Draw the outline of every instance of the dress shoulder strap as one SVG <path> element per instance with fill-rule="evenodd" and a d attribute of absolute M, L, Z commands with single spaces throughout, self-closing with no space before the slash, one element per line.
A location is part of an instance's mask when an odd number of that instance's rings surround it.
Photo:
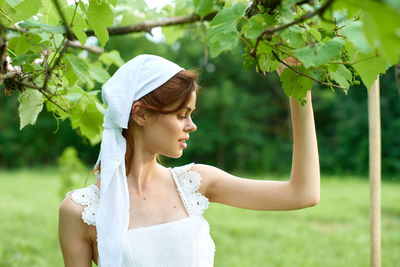
<path fill-rule="evenodd" d="M 193 165 L 194 167 L 195 163 L 190 163 L 182 166 L 174 167 L 173 170 L 175 174 L 179 177 L 180 176 L 184 173 L 190 170 Z"/>
<path fill-rule="evenodd" d="M 68 197 L 70 196 L 73 201 L 78 204 L 84 207 L 82 214 L 82 219 L 86 224 L 95 226 L 96 225 L 95 221 L 97 208 L 99 203 L 100 197 L 100 193 L 98 188 L 95 184 L 90 185 L 90 186 L 68 192 L 66 195 Z"/>
<path fill-rule="evenodd" d="M 190 215 L 196 215 L 201 216 L 208 207 L 209 203 L 208 199 L 197 191 L 200 187 L 201 181 L 202 178 L 198 172 L 190 170 L 194 163 L 191 163 L 183 166 L 177 167 L 172 169 L 176 175 L 178 191 L 182 191 L 180 192 L 185 203 L 184 203 Z"/>

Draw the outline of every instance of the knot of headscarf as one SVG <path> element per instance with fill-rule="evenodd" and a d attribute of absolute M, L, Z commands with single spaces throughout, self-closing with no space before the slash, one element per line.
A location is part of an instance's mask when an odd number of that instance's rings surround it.
<path fill-rule="evenodd" d="M 152 55 L 139 55 L 121 66 L 103 86 L 102 91 L 102 97 L 106 107 L 104 118 L 101 148 L 95 169 L 101 161 L 101 171 L 97 177 L 101 179 L 100 200 L 96 215 L 96 223 L 99 259 L 99 267 L 122 267 L 122 258 L 123 242 L 129 226 L 129 196 L 126 176 L 125 163 L 126 141 L 122 134 L 122 129 L 127 129 L 131 110 L 133 102 L 161 86 L 176 74 L 183 69 L 179 66 L 161 57 Z"/>

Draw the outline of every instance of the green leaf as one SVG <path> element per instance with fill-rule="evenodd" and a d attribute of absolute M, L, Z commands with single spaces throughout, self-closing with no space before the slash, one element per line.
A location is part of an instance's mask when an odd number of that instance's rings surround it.
<path fill-rule="evenodd" d="M 99 143 L 101 139 L 104 110 L 103 106 L 100 104 L 96 98 L 89 95 L 79 87 L 74 87 L 70 90 L 70 94 L 75 94 L 78 102 L 75 106 L 71 109 L 70 116 L 71 125 L 74 130 L 79 128 L 80 134 L 88 138 L 92 145 Z"/>
<path fill-rule="evenodd" d="M 354 57 L 356 63 L 353 66 L 360 76 L 365 86 L 369 90 L 374 82 L 377 78 L 379 74 L 385 73 L 388 68 L 388 64 L 387 64 L 385 59 L 381 56 L 377 56 L 376 52 L 372 52 L 364 54 L 365 53 L 359 53 L 352 43 L 351 44 L 348 40 L 345 45 L 346 50 L 347 50 L 349 55 L 352 61 Z"/>
<path fill-rule="evenodd" d="M 241 1 L 242 0 L 225 0 L 224 3 L 224 8 L 227 8 L 232 6 Z"/>
<path fill-rule="evenodd" d="M 5 3 L 1 3 L 2 10 L 3 12 L 1 12 L 0 15 L 0 22 L 4 27 L 8 27 L 12 25 L 13 23 L 12 19 L 10 17 L 11 14 L 15 14 L 16 13 L 15 9 L 11 6 L 5 1 L 3 2 Z M 7 16 L 4 16 L 2 13 L 4 12 L 5 14 L 6 12 Z M 3 1 L 1 0 L 0 0 L 0 2 Z"/>
<path fill-rule="evenodd" d="M 87 82 L 90 87 L 94 86 L 93 82 L 90 77 L 88 70 L 88 66 L 86 62 L 82 59 L 75 56 L 71 54 L 66 54 L 64 57 L 65 61 L 66 59 L 67 64 L 79 80 L 83 82 Z M 73 78 L 72 80 L 72 84 L 75 83 Z"/>
<path fill-rule="evenodd" d="M 220 39 L 219 41 L 215 41 L 210 44 L 209 43 L 210 51 L 210 55 L 212 58 L 217 56 L 224 51 L 229 50 L 233 50 L 238 44 L 238 33 L 233 32 L 231 33 L 221 34 L 222 38 L 218 38 Z"/>
<path fill-rule="evenodd" d="M 95 0 L 89 0 L 89 6 L 86 14 L 90 25 L 94 31 L 99 40 L 102 47 L 104 47 L 109 38 L 109 34 L 108 33 L 107 28 L 113 24 L 113 12 L 108 4 L 104 2 L 100 2 L 100 4 Z"/>
<path fill-rule="evenodd" d="M 16 55 L 21 55 L 30 51 L 35 52 L 33 53 L 39 52 L 43 49 L 42 48 L 39 44 L 42 40 L 40 36 L 36 34 L 30 33 L 31 34 L 22 35 L 14 37 L 9 40 L 9 47 L 14 51 Z"/>
<path fill-rule="evenodd" d="M 399 11 L 400 11 L 400 1 L 396 0 L 384 0 L 385 3 L 389 6 L 390 6 L 395 9 Z"/>
<path fill-rule="evenodd" d="M 237 45 L 238 41 L 238 36 L 239 34 L 236 28 L 238 21 L 245 11 L 246 7 L 243 3 L 238 3 L 228 8 L 225 8 L 214 17 L 210 24 L 211 28 L 207 35 L 207 42 L 210 48 L 211 57 L 215 57 L 219 55 L 222 51 L 227 50 L 232 50 Z"/>
<path fill-rule="evenodd" d="M 366 1 L 357 1 L 341 0 L 337 0 L 332 3 L 332 5 L 333 9 L 337 11 L 341 11 L 347 14 L 348 18 L 351 18 L 359 16 L 361 12 L 359 4 Z M 368 1 L 370 0 L 365 0 Z"/>
<path fill-rule="evenodd" d="M 87 5 L 85 5 L 84 1 L 79 1 L 79 8 L 80 8 L 82 12 L 86 13 L 87 11 Z"/>
<path fill-rule="evenodd" d="M 111 51 L 102 53 L 100 57 L 99 56 L 99 60 L 107 66 L 109 66 L 112 64 L 113 64 L 118 67 L 122 66 L 124 63 L 124 62 L 119 53 L 117 50 L 113 50 Z"/>
<path fill-rule="evenodd" d="M 295 48 L 299 48 L 304 46 L 305 42 L 304 38 L 305 29 L 302 28 L 296 25 L 291 26 L 291 27 L 286 29 L 279 33 L 279 35 L 288 46 Z"/>
<path fill-rule="evenodd" d="M 336 60 L 340 58 L 340 52 L 344 42 L 342 38 L 335 37 L 327 42 L 326 44 L 315 44 L 314 48 L 309 46 L 299 49 L 295 50 L 295 55 L 304 65 L 307 68 L 312 67 L 310 66 L 317 67 L 321 65 L 327 63 L 331 60 Z"/>
<path fill-rule="evenodd" d="M 266 23 L 264 21 L 263 15 L 259 14 L 256 15 L 251 17 L 243 27 L 242 30 L 242 35 L 243 33 L 245 37 L 251 39 L 256 39 L 266 27 Z"/>
<path fill-rule="evenodd" d="M 86 21 L 81 13 L 73 7 L 68 7 L 65 12 L 65 15 L 68 22 L 72 22 L 71 25 L 72 25 L 71 29 L 72 31 L 76 36 L 82 45 L 83 46 L 85 45 L 87 37 L 86 33 L 84 31 L 87 27 Z M 75 19 L 72 21 L 73 17 Z M 74 15 L 75 12 L 75 17 Z"/>
<path fill-rule="evenodd" d="M 18 100 L 20 104 L 19 105 L 18 109 L 20 120 L 20 130 L 22 130 L 25 126 L 29 124 L 33 125 L 36 121 L 39 113 L 43 110 L 43 101 L 42 94 L 38 90 L 30 89 L 26 90 L 19 94 Z"/>
<path fill-rule="evenodd" d="M 116 7 L 116 6 L 118 2 L 118 0 L 108 0 L 108 4 L 109 3 L 115 7 Z"/>
<path fill-rule="evenodd" d="M 371 46 L 380 48 L 386 60 L 392 64 L 397 64 L 400 58 L 400 11 L 391 8 L 385 4 L 369 0 L 366 2 L 367 6 L 361 17 L 364 25 L 364 33 Z"/>
<path fill-rule="evenodd" d="M 365 37 L 363 33 L 363 26 L 361 22 L 359 21 L 354 21 L 343 28 L 344 35 L 349 39 L 360 52 L 366 53 L 371 51 L 371 47 L 369 46 Z"/>
<path fill-rule="evenodd" d="M 166 43 L 169 45 L 173 44 L 175 41 L 183 37 L 185 32 L 185 28 L 182 26 L 171 26 L 167 27 L 162 27 L 162 32 L 166 40 Z"/>
<path fill-rule="evenodd" d="M 31 22 L 32 21 L 27 21 L 25 22 L 19 23 L 19 26 L 23 28 L 36 28 L 40 29 L 45 32 L 52 33 L 57 33 L 64 34 L 65 32 L 65 27 L 63 26 L 55 26 L 46 24 Z"/>
<path fill-rule="evenodd" d="M 65 57 L 70 65 L 73 69 L 75 73 L 79 76 L 83 77 L 84 76 L 88 76 L 88 70 L 87 72 L 88 67 L 85 61 L 71 54 L 66 54 Z"/>
<path fill-rule="evenodd" d="M 202 17 L 203 17 L 209 14 L 213 11 L 213 0 L 194 0 L 193 3 L 195 8 L 195 12 L 201 16 Z"/>
<path fill-rule="evenodd" d="M 313 80 L 297 74 L 288 68 L 285 68 L 282 73 L 280 77 L 281 83 L 282 81 L 282 86 L 287 96 L 292 97 L 298 101 L 302 101 L 306 97 L 307 91 L 311 89 L 313 85 Z M 301 66 L 299 69 L 299 71 L 310 76 L 313 74 L 308 70 Z"/>
<path fill-rule="evenodd" d="M 257 55 L 259 55 L 259 63 L 261 70 L 268 72 L 270 72 L 274 71 L 278 68 L 280 64 L 271 53 L 272 50 L 270 46 L 264 42 L 260 42 L 257 51 Z"/>
<path fill-rule="evenodd" d="M 210 25 L 214 27 L 220 27 L 222 28 L 222 32 L 231 32 L 236 30 L 237 21 L 243 14 L 247 6 L 242 3 L 238 3 L 233 6 L 228 8 L 225 8 L 217 14 L 211 22 Z"/>
<path fill-rule="evenodd" d="M 18 3 L 12 8 L 14 9 L 7 10 L 7 6 L 5 12 L 12 20 L 12 24 L 22 21 L 26 20 L 33 16 L 37 14 L 42 5 L 42 1 L 40 0 L 26 0 L 22 1 L 15 2 L 13 3 Z"/>
<path fill-rule="evenodd" d="M 81 23 L 78 23 L 74 25 L 71 29 L 72 31 L 76 36 L 82 45 L 83 46 L 85 45 L 87 37 L 86 32 L 85 34 L 84 29 L 86 29 L 86 24 L 83 19 L 82 21 L 81 19 Z"/>
<path fill-rule="evenodd" d="M 382 52 L 382 54 L 386 60 L 392 64 L 396 64 L 400 58 L 400 19 L 399 21 L 400 11 L 395 6 L 386 4 L 381 1 L 368 0 L 360 1 L 348 1 L 340 0 L 335 2 L 334 7 L 344 9 L 350 18 L 355 15 L 360 16 L 364 35 L 371 49 L 379 48 Z"/>
<path fill-rule="evenodd" d="M 20 3 L 24 1 L 22 0 L 8 0 L 7 2 L 10 6 L 14 7 L 18 5 Z"/>
<path fill-rule="evenodd" d="M 110 77 L 109 73 L 103 68 L 101 66 L 97 65 L 91 65 L 91 66 L 89 69 L 90 76 L 95 80 L 100 83 L 105 83 Z"/>
<path fill-rule="evenodd" d="M 279 4 L 278 9 L 282 18 L 282 20 L 285 24 L 294 20 L 294 16 L 292 10 L 296 2 L 296 0 L 284 0 L 286 1 L 281 1 L 280 6 Z M 273 5 L 274 1 L 273 1 L 269 2 Z M 275 3 L 278 2 L 276 0 Z"/>
<path fill-rule="evenodd" d="M 340 64 L 338 65 L 337 63 L 334 67 L 331 63 L 329 66 L 328 64 L 329 75 L 331 78 L 332 79 L 341 86 L 348 88 L 349 88 L 350 84 L 349 82 L 353 81 L 352 80 L 352 75 L 351 71 L 347 69 L 344 65 Z"/>
<path fill-rule="evenodd" d="M 321 40 L 321 33 L 317 30 L 313 28 L 310 28 L 308 31 L 314 38 L 317 42 L 320 42 Z"/>
<path fill-rule="evenodd" d="M 260 57 L 259 62 L 261 70 L 269 72 L 273 72 L 273 71 L 277 70 L 280 65 L 280 62 L 279 62 L 274 58 L 272 54 L 262 54 Z"/>
<path fill-rule="evenodd" d="M 28 53 L 22 54 L 16 57 L 12 60 L 12 64 L 15 66 L 20 65 L 24 63 L 29 64 L 31 64 L 35 59 L 40 58 L 40 54 L 39 53 L 35 53 L 29 52 Z M 29 71 L 26 68 L 25 67 L 24 70 L 25 73 Z"/>
<path fill-rule="evenodd" d="M 360 76 L 364 84 L 368 90 L 369 90 L 374 82 L 377 78 L 379 74 L 384 74 L 388 68 L 388 67 L 385 60 L 382 56 L 379 56 L 379 57 L 354 64 L 354 68 L 356 69 Z M 367 54 L 359 54 L 358 59 L 368 58 L 369 57 L 374 56 L 374 52 Z"/>

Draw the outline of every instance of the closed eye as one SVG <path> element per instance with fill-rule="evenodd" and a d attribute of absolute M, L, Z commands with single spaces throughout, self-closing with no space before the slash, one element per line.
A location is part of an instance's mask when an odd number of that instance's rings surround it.
<path fill-rule="evenodd" d="M 178 115 L 178 119 L 186 119 L 187 117 L 187 115 Z"/>
<path fill-rule="evenodd" d="M 181 114 L 178 114 L 178 119 L 185 119 L 189 117 L 190 116 L 191 118 L 196 117 L 197 114 L 193 112 L 189 113 Z"/>
<path fill-rule="evenodd" d="M 185 113 L 181 113 L 180 115 L 178 112 L 178 119 L 184 119 L 188 118 L 188 116 L 194 117 L 193 116 L 193 115 L 196 109 L 193 109 L 193 110 L 189 107 L 187 107 L 184 109 Z"/>

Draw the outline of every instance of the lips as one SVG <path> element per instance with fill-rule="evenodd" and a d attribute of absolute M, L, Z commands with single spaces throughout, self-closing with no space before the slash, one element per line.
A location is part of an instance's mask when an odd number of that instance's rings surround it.
<path fill-rule="evenodd" d="M 187 144 L 184 142 L 190 138 L 187 137 L 185 138 L 179 140 L 179 141 L 182 148 L 187 148 Z"/>

